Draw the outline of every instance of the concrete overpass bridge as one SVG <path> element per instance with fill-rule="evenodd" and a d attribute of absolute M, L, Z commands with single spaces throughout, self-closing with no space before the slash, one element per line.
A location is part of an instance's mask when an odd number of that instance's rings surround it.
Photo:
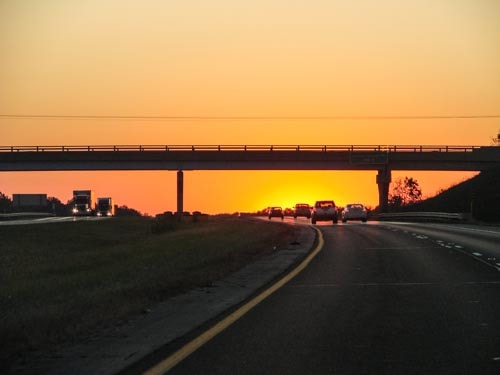
<path fill-rule="evenodd" d="M 423 146 L 401 145 L 384 146 L 376 145 L 186 145 L 95 145 L 93 146 L 0 146 L 0 171 L 91 171 L 114 170 L 168 170 L 177 171 L 177 212 L 183 212 L 183 171 L 188 170 L 364 170 L 378 171 L 376 179 L 379 192 L 379 205 L 384 212 L 387 207 L 389 188 L 392 170 L 447 171 L 482 171 L 494 168 L 500 168 L 500 147 L 464 146 Z"/>

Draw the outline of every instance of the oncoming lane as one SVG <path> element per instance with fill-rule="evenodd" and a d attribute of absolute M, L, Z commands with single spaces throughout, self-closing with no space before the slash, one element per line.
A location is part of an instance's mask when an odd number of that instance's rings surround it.
<path fill-rule="evenodd" d="M 76 217 L 77 216 L 68 216 L 64 217 L 54 217 L 34 218 L 14 220 L 0 221 L 0 226 L 23 225 L 42 224 L 53 223 L 67 222 L 86 221 L 90 221 L 111 219 L 108 217 L 82 216 Z"/>

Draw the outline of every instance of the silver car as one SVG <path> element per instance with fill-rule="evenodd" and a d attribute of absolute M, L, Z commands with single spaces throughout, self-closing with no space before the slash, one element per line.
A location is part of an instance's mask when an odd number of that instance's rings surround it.
<path fill-rule="evenodd" d="M 315 205 L 314 205 L 312 214 L 311 219 L 311 223 L 315 225 L 317 221 L 330 221 L 330 220 L 334 223 L 338 223 L 338 214 L 337 209 L 333 200 L 325 200 L 321 201 L 316 201 Z"/>
<path fill-rule="evenodd" d="M 367 220 L 367 211 L 363 204 L 355 203 L 350 203 L 352 204 L 347 204 L 342 212 L 342 222 L 344 223 L 348 221 L 349 220 L 361 220 L 362 222 L 366 222 Z"/>

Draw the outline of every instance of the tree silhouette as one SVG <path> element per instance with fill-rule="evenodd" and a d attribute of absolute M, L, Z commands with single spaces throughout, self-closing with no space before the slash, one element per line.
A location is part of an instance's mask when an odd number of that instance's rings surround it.
<path fill-rule="evenodd" d="M 119 206 L 115 205 L 115 216 L 142 216 L 140 212 L 132 208 L 130 208 L 125 205 Z"/>
<path fill-rule="evenodd" d="M 47 199 L 47 203 L 49 211 L 57 215 L 58 216 L 63 216 L 68 215 L 71 211 L 71 207 L 70 205 L 66 205 L 59 200 L 58 198 L 54 197 L 48 197 Z"/>
<path fill-rule="evenodd" d="M 0 212 L 9 212 L 12 206 L 12 200 L 7 196 L 1 192 L 0 193 Z"/>
<path fill-rule="evenodd" d="M 392 208 L 397 208 L 410 205 L 419 202 L 422 198 L 422 192 L 418 182 L 416 179 L 409 177 L 405 177 L 404 180 L 400 179 L 396 180 L 394 183 L 391 194 L 389 196 L 389 206 Z"/>
<path fill-rule="evenodd" d="M 492 143 L 492 145 L 496 146 L 500 146 L 500 130 L 499 130 L 497 135 L 496 137 L 492 137 L 491 139 Z"/>

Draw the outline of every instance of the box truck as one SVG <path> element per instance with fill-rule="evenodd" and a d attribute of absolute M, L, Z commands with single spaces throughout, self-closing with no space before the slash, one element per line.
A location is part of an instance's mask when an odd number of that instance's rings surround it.
<path fill-rule="evenodd" d="M 13 209 L 46 209 L 48 205 L 47 194 L 13 194 Z"/>
<path fill-rule="evenodd" d="M 102 198 L 97 198 L 97 209 L 96 207 L 97 216 L 114 216 L 115 212 L 114 204 L 113 203 L 113 199 L 110 197 L 100 197 Z"/>
<path fill-rule="evenodd" d="M 94 193 L 90 190 L 73 190 L 73 207 L 72 211 L 73 215 L 78 216 L 89 216 L 94 215 L 96 211 Z"/>

